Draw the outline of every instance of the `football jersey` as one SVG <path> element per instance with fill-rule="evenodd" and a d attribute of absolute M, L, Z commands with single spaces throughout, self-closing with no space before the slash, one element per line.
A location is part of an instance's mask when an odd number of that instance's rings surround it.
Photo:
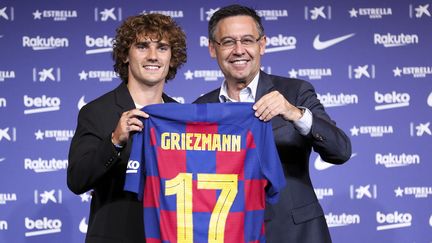
<path fill-rule="evenodd" d="M 265 242 L 264 213 L 266 201 L 275 204 L 279 193 L 285 185 L 285 179 L 274 141 L 271 123 L 261 121 L 255 117 L 251 103 L 213 103 L 211 104 L 161 104 L 145 106 L 142 110 L 151 116 L 147 119 L 142 119 L 144 126 L 143 131 L 133 135 L 132 149 L 126 173 L 125 190 L 137 193 L 143 201 L 146 242 L 150 243 L 157 242 L 230 242 L 234 243 L 251 242 Z"/>

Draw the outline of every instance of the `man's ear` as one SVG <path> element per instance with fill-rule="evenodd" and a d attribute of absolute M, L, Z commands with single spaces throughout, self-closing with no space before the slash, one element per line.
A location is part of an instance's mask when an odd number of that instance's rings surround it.
<path fill-rule="evenodd" d="M 261 40 L 259 42 L 260 50 L 260 54 L 263 55 L 264 55 L 265 51 L 266 44 L 266 40 L 267 40 L 265 35 L 264 34 L 261 38 Z"/>
<path fill-rule="evenodd" d="M 210 55 L 212 58 L 216 58 L 216 56 L 215 43 L 209 40 L 209 42 L 208 46 Z"/>

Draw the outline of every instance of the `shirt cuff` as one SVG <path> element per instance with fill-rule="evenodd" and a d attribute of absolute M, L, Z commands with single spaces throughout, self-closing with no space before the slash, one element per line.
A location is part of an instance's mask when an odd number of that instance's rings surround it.
<path fill-rule="evenodd" d="M 310 110 L 305 107 L 296 107 L 304 111 L 302 117 L 298 120 L 293 122 L 293 123 L 295 127 L 299 132 L 300 134 L 305 136 L 309 134 L 312 126 L 312 114 Z"/>

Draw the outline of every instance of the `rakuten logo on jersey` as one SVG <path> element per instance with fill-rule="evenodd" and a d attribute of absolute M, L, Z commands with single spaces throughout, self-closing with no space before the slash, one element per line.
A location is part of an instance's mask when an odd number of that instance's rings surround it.
<path fill-rule="evenodd" d="M 61 233 L 62 221 L 59 219 L 49 219 L 46 217 L 41 218 L 43 219 L 39 219 L 33 220 L 27 217 L 25 219 L 25 227 L 27 230 L 27 232 L 25 232 L 25 237 L 29 237 L 57 233 Z"/>
<path fill-rule="evenodd" d="M 126 174 L 127 173 L 138 173 L 138 170 L 140 166 L 140 162 L 139 162 L 135 160 L 129 160 L 127 166 Z"/>
<path fill-rule="evenodd" d="M 420 156 L 417 154 L 404 154 L 406 153 L 398 154 L 394 154 L 390 153 L 386 154 L 376 153 L 375 156 L 375 164 L 378 165 L 383 165 L 387 168 L 389 168 L 402 167 L 416 164 L 420 164 Z"/>
<path fill-rule="evenodd" d="M 69 45 L 69 40 L 66 38 L 62 37 L 60 38 L 52 36 L 48 37 L 42 37 L 38 36 L 34 37 L 24 36 L 23 35 L 22 42 L 23 47 L 31 47 L 34 51 L 41 50 L 47 50 L 61 48 L 70 46 Z"/>
<path fill-rule="evenodd" d="M 24 105 L 27 109 L 24 110 L 24 114 L 30 114 L 47 112 L 60 110 L 60 107 L 61 101 L 59 97 L 48 97 L 45 95 L 40 96 L 42 97 L 35 97 L 33 98 L 26 95 L 24 95 L 23 100 Z"/>
<path fill-rule="evenodd" d="M 382 94 L 375 90 L 374 95 L 375 101 L 378 105 L 375 106 L 375 110 L 382 110 L 391 109 L 409 106 L 410 96 L 408 93 L 398 93 L 395 91 L 390 92 L 392 93 L 386 93 Z"/>
<path fill-rule="evenodd" d="M 413 44 L 417 44 L 419 43 L 419 39 L 418 35 L 414 34 L 410 34 L 412 35 L 402 33 L 398 35 L 394 35 L 389 33 L 383 35 L 376 33 L 374 35 L 374 44 L 377 45 L 382 45 L 387 48 L 390 47 L 399 47 Z"/>
<path fill-rule="evenodd" d="M 399 213 L 397 210 L 393 213 L 385 214 L 378 211 L 376 214 L 376 220 L 379 225 L 376 227 L 377 231 L 387 230 L 392 229 L 408 227 L 412 226 L 411 225 L 412 219 L 412 215 L 408 213 Z"/>
<path fill-rule="evenodd" d="M 27 170 L 32 170 L 36 173 L 52 172 L 62 170 L 66 170 L 68 165 L 68 160 L 58 160 L 54 158 L 50 159 L 51 160 L 43 159 L 39 157 L 39 158 L 34 160 L 29 158 L 25 158 L 24 161 L 24 169 Z"/>
<path fill-rule="evenodd" d="M 317 94 L 317 97 L 324 106 L 325 107 L 336 107 L 350 105 L 354 104 L 358 104 L 358 96 L 355 94 L 343 94 L 345 93 L 335 94 L 328 93 L 324 94 Z"/>
<path fill-rule="evenodd" d="M 90 49 L 85 50 L 87 55 L 92 54 L 104 53 L 108 52 L 112 52 L 113 42 L 113 38 L 109 37 L 106 34 L 102 37 L 97 37 L 95 38 L 88 35 L 86 35 L 85 38 L 85 42 L 86 46 Z"/>
<path fill-rule="evenodd" d="M 272 37 L 268 36 L 267 39 L 265 53 L 270 53 L 296 49 L 296 45 L 297 39 L 293 36 L 284 36 L 281 34 Z"/>
<path fill-rule="evenodd" d="M 348 214 L 344 213 L 339 215 L 335 215 L 331 213 L 325 215 L 325 218 L 329 227 L 338 227 L 347 226 L 355 224 L 360 224 L 360 215 L 356 214 Z"/>

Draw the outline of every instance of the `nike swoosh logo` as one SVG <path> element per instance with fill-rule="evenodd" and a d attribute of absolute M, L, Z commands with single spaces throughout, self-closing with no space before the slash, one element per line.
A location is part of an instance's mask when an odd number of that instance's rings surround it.
<path fill-rule="evenodd" d="M 332 46 L 341 42 L 355 35 L 355 33 L 351 33 L 351 34 L 346 35 L 335 38 L 329 40 L 323 41 L 320 40 L 320 35 L 318 34 L 314 39 L 313 43 L 313 47 L 317 50 L 322 50 Z"/>
<path fill-rule="evenodd" d="M 86 218 L 85 217 L 80 221 L 79 228 L 80 232 L 85 234 L 86 233 L 87 233 L 88 226 L 86 222 Z"/>
<path fill-rule="evenodd" d="M 314 162 L 314 167 L 315 165 L 316 170 L 324 170 L 329 168 L 335 165 L 336 164 L 333 164 L 323 161 L 322 158 L 318 155 Z M 349 157 L 352 158 L 354 157 L 358 154 L 354 153 Z"/>
<path fill-rule="evenodd" d="M 82 96 L 79 101 L 77 106 L 79 110 L 85 105 L 86 105 L 86 102 L 84 100 L 84 96 Z"/>
<path fill-rule="evenodd" d="M 432 92 L 431 92 L 428 97 L 427 99 L 427 103 L 431 108 L 432 106 Z"/>

